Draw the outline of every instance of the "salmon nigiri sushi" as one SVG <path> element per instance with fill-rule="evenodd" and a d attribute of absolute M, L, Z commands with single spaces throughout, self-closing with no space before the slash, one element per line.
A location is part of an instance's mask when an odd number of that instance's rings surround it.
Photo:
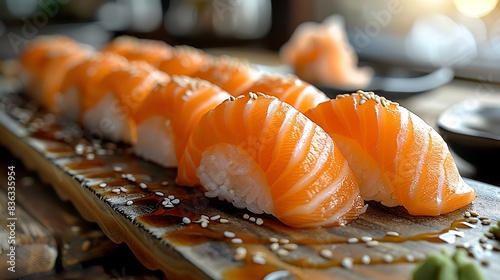
<path fill-rule="evenodd" d="M 114 141 L 120 141 L 133 144 L 137 136 L 133 115 L 148 94 L 167 84 L 170 78 L 169 76 L 143 61 L 130 62 L 128 66 L 111 72 L 98 82 L 95 88 L 86 95 L 82 102 L 81 108 L 82 112 L 82 124 L 86 128 L 93 134 L 99 137 L 104 137 Z"/>
<path fill-rule="evenodd" d="M 239 208 L 246 208 L 255 213 L 268 213 L 273 215 L 285 224 L 295 227 L 312 227 L 342 225 L 355 218 L 366 209 L 360 195 L 357 182 L 345 159 L 333 141 L 324 130 L 287 103 L 281 102 L 277 98 L 257 93 L 230 98 L 203 116 L 192 134 L 178 168 L 177 184 L 188 186 L 201 185 L 206 191 L 205 195 L 227 201 Z"/>
<path fill-rule="evenodd" d="M 449 212 L 465 206 L 472 202 L 476 194 L 475 190 L 465 183 L 459 173 L 453 158 L 446 144 L 440 135 L 420 118 L 401 106 L 369 92 L 358 91 L 352 94 L 340 95 L 330 101 L 324 102 L 307 112 L 306 115 L 323 128 L 333 138 L 348 161 L 359 182 L 361 194 L 365 200 L 379 201 L 388 206 L 403 205 L 411 215 L 433 216 Z"/>
<path fill-rule="evenodd" d="M 86 60 L 95 53 L 93 49 L 82 47 L 80 48 L 72 48 L 61 52 L 50 60 L 41 70 L 45 73 L 41 85 L 41 93 L 36 99 L 52 113 L 57 113 L 56 98 L 61 89 L 62 84 L 64 81 L 67 74 L 68 70 L 72 68 Z"/>
<path fill-rule="evenodd" d="M 175 46 L 173 49 L 172 55 L 168 58 L 160 62 L 158 66 L 158 70 L 162 71 L 170 75 L 177 75 L 190 76 L 199 71 L 203 66 L 207 64 L 209 60 L 209 56 L 201 50 L 191 47 L 182 45 L 180 46 Z"/>
<path fill-rule="evenodd" d="M 139 39 L 128 36 L 121 36 L 116 38 L 102 48 L 101 52 L 111 52 L 122 56 L 126 58 L 130 61 L 144 61 L 156 67 L 164 60 L 168 59 L 172 56 L 173 48 L 164 42 L 155 40 L 143 39 Z"/>
<path fill-rule="evenodd" d="M 221 56 L 219 57 L 212 57 L 205 65 L 201 67 L 199 71 L 193 74 L 192 76 L 208 81 L 220 87 L 232 95 L 237 96 L 249 91 L 247 90 L 260 76 L 260 72 L 254 67 L 250 65 L 247 61 L 227 56 Z"/>
<path fill-rule="evenodd" d="M 171 76 L 171 81 L 160 89 L 148 95 L 142 103 L 134 116 L 137 129 L 137 140 L 134 146 L 135 153 L 147 159 L 166 167 L 177 167 L 179 160 L 183 153 L 189 138 L 196 125 L 204 114 L 218 105 L 223 101 L 229 98 L 231 95 L 209 82 L 185 76 Z"/>
<path fill-rule="evenodd" d="M 65 37 L 48 37 L 43 39 L 35 40 L 27 49 L 20 58 L 23 70 L 24 80 L 28 89 L 28 94 L 35 100 L 51 112 L 56 113 L 55 99 L 65 78 L 68 70 L 85 60 L 89 57 L 94 54 L 94 50 L 85 45 L 77 43 Z"/>
<path fill-rule="evenodd" d="M 128 62 L 124 57 L 108 52 L 102 53 L 97 51 L 97 53 L 85 61 L 70 69 L 68 71 L 60 89 L 60 93 L 56 97 L 56 112 L 75 121 L 80 121 L 80 105 L 82 101 L 87 96 L 91 96 L 98 82 L 110 73 L 128 66 Z"/>
<path fill-rule="evenodd" d="M 276 97 L 282 101 L 291 105 L 303 113 L 310 109 L 315 107 L 320 103 L 330 99 L 322 92 L 315 87 L 308 83 L 303 81 L 294 75 L 267 74 L 264 75 L 249 88 L 248 91 L 255 92 L 261 92 Z"/>
<path fill-rule="evenodd" d="M 24 86 L 28 88 L 29 91 L 35 91 L 35 87 L 39 87 L 45 75 L 45 73 L 41 70 L 47 62 L 49 62 L 54 56 L 63 51 L 70 49 L 79 47 L 79 43 L 65 36 L 40 36 L 31 41 L 23 51 L 19 58 L 21 66 L 21 74 L 20 79 Z"/>

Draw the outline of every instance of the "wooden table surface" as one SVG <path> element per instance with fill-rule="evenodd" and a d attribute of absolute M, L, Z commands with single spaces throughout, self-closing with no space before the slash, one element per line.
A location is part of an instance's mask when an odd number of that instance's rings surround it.
<path fill-rule="evenodd" d="M 33 255 L 33 259 L 42 260 L 44 262 L 28 260 L 17 262 L 24 274 L 19 274 L 15 277 L 31 275 L 41 279 L 64 278 L 118 278 L 123 277 L 156 279 L 164 277 L 161 272 L 149 270 L 138 261 L 128 247 L 123 244 L 118 245 L 110 241 L 106 236 L 94 223 L 85 221 L 71 203 L 62 201 L 51 186 L 43 183 L 35 173 L 26 170 L 23 164 L 3 148 L 0 152 L 1 156 L 0 167 L 4 169 L 8 166 L 15 165 L 18 176 L 17 203 L 17 216 L 24 221 L 23 228 L 18 229 L 17 234 L 20 239 L 19 250 L 27 250 L 26 255 Z M 421 117 L 435 128 L 437 118 L 441 112 L 453 104 L 468 99 L 488 100 L 492 98 L 500 99 L 500 86 L 490 84 L 483 82 L 461 80 L 457 79 L 446 85 L 431 91 L 408 97 L 402 97 L 395 100 Z M 476 177 L 474 170 L 466 163 L 456 158 L 461 172 L 464 176 L 500 185 L 500 181 L 493 177 L 484 178 Z M 0 196 L 1 206 L 6 199 L 7 181 L 5 174 L 1 174 Z M 4 255 L 5 238 L 1 238 L 0 245 Z M 5 266 L 4 262 L 0 267 L 0 276 L 4 276 Z M 260 61 L 268 61 L 259 56 Z M 0 228 L 6 234 L 7 229 Z M 34 196 L 39 199 L 33 201 Z M 0 212 L 3 216 L 8 214 Z"/>

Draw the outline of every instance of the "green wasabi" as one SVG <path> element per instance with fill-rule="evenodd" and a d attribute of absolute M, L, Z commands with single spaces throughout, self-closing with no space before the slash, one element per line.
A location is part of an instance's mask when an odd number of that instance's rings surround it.
<path fill-rule="evenodd" d="M 445 251 L 438 253 L 429 253 L 426 260 L 420 263 L 414 271 L 412 279 L 415 280 L 462 280 L 469 279 L 482 280 L 486 279 L 479 267 L 468 256 L 466 249 L 457 249 L 455 253 L 451 255 Z"/>

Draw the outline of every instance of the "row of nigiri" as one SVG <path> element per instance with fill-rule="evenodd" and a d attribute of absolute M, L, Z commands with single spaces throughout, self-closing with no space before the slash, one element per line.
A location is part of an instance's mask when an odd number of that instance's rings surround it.
<path fill-rule="evenodd" d="M 95 135 L 131 143 L 138 155 L 168 167 L 178 167 L 177 184 L 187 186 L 202 186 L 206 191 L 206 195 L 226 200 L 241 208 L 245 207 L 256 213 L 270 213 L 289 226 L 306 227 L 343 225 L 366 210 L 363 200 L 377 200 L 388 206 L 403 205 L 412 215 L 439 215 L 465 206 L 475 198 L 475 191 L 462 180 L 446 144 L 439 134 L 419 118 L 404 108 L 372 93 L 360 91 L 331 99 L 312 86 L 292 76 L 262 75 L 250 65 L 232 58 L 215 58 L 190 47 L 173 48 L 160 42 L 127 38 L 116 39 L 98 52 L 64 37 L 50 37 L 34 40 L 20 57 L 23 78 L 28 93 L 51 111 L 78 120 Z M 176 75 L 188 73 L 192 77 Z"/>

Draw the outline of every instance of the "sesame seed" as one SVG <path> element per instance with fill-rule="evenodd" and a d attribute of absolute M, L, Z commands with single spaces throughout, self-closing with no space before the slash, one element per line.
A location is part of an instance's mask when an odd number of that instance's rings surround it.
<path fill-rule="evenodd" d="M 94 160 L 95 159 L 95 155 L 90 153 L 86 155 L 86 159 L 89 160 Z"/>
<path fill-rule="evenodd" d="M 77 144 L 75 147 L 75 153 L 79 155 L 82 155 L 84 152 L 84 148 L 83 144 Z"/>
<path fill-rule="evenodd" d="M 227 223 L 230 221 L 228 219 L 222 218 L 218 221 L 221 223 Z"/>
<path fill-rule="evenodd" d="M 330 259 L 333 257 L 333 254 L 331 250 L 327 249 L 321 249 L 319 253 L 323 258 Z"/>
<path fill-rule="evenodd" d="M 277 243 L 278 241 L 279 240 L 275 237 L 270 237 L 269 240 L 271 243 Z"/>
<path fill-rule="evenodd" d="M 255 222 L 257 225 L 262 225 L 264 223 L 263 219 L 259 218 L 257 218 Z"/>
<path fill-rule="evenodd" d="M 483 221 L 484 220 L 489 220 L 489 218 L 485 216 L 481 216 L 480 215 L 479 220 Z"/>
<path fill-rule="evenodd" d="M 119 167 L 114 167 L 113 170 L 118 172 L 123 171 L 123 168 Z"/>
<path fill-rule="evenodd" d="M 270 245 L 270 249 L 273 251 L 277 251 L 279 248 L 279 244 L 277 243 L 273 243 Z"/>
<path fill-rule="evenodd" d="M 391 236 L 398 237 L 400 236 L 398 232 L 390 231 L 386 233 L 387 236 Z"/>
<path fill-rule="evenodd" d="M 473 217 L 478 217 L 479 216 L 477 212 L 475 211 L 470 211 L 470 215 Z"/>
<path fill-rule="evenodd" d="M 257 255 L 257 254 L 252 257 L 252 261 L 257 264 L 265 265 L 267 262 L 265 258 L 261 255 Z"/>
<path fill-rule="evenodd" d="M 173 195 L 168 195 L 167 198 L 171 200 L 175 199 L 175 196 Z"/>
<path fill-rule="evenodd" d="M 208 222 L 206 221 L 202 221 L 201 223 L 201 227 L 204 228 L 208 227 Z"/>
<path fill-rule="evenodd" d="M 255 222 L 256 220 L 256 218 L 254 217 L 250 217 L 249 220 L 251 222 Z"/>
<path fill-rule="evenodd" d="M 121 174 L 121 178 L 125 178 L 123 179 L 127 178 L 127 174 Z"/>
<path fill-rule="evenodd" d="M 175 199 L 171 200 L 171 204 L 172 203 L 176 205 L 180 203 L 180 200 L 178 199 Z"/>
<path fill-rule="evenodd" d="M 282 257 L 287 256 L 289 253 L 289 251 L 285 249 L 279 249 L 276 251 L 277 255 L 278 255 Z"/>
<path fill-rule="evenodd" d="M 487 238 L 492 239 L 494 239 L 494 234 L 490 232 L 485 232 L 484 234 Z"/>
<path fill-rule="evenodd" d="M 130 200 L 126 202 L 127 206 L 128 204 L 129 206 L 133 204 L 133 202 L 134 201 Z"/>
<path fill-rule="evenodd" d="M 463 216 L 467 218 L 471 217 L 471 213 L 469 212 L 464 212 Z"/>
<path fill-rule="evenodd" d="M 492 251 L 493 249 L 493 245 L 491 244 L 483 244 L 482 246 L 484 250 L 488 251 Z"/>
<path fill-rule="evenodd" d="M 361 259 L 361 262 L 366 265 L 370 264 L 371 260 L 370 256 L 366 255 L 363 255 Z"/>
<path fill-rule="evenodd" d="M 131 174 L 127 174 L 126 179 L 132 182 L 136 182 L 136 181 L 135 177 Z"/>
<path fill-rule="evenodd" d="M 154 194 L 158 196 L 162 196 L 163 198 L 164 194 L 164 193 L 158 191 L 154 193 Z"/>
<path fill-rule="evenodd" d="M 236 236 L 235 233 L 228 231 L 224 231 L 224 233 L 223 233 L 225 237 L 230 238 L 234 238 Z"/>
<path fill-rule="evenodd" d="M 351 269 L 353 268 L 353 259 L 348 257 L 344 257 L 341 262 L 342 267 L 343 267 L 350 270 Z"/>
<path fill-rule="evenodd" d="M 291 251 L 296 250 L 298 249 L 298 245 L 293 243 L 288 243 L 290 244 L 285 244 L 284 243 L 283 248 L 288 250 Z"/>
<path fill-rule="evenodd" d="M 282 244 L 288 244 L 289 242 L 289 240 L 287 239 L 283 239 L 279 240 L 279 243 Z"/>
<path fill-rule="evenodd" d="M 373 239 L 372 237 L 368 236 L 363 236 L 362 238 L 361 236 L 361 241 L 366 243 L 367 242 L 372 241 Z"/>
<path fill-rule="evenodd" d="M 220 219 L 220 215 L 217 215 L 210 217 L 210 220 L 216 220 Z"/>
<path fill-rule="evenodd" d="M 479 219 L 472 217 L 468 218 L 464 221 L 475 224 L 476 222 L 477 224 L 478 220 Z"/>
<path fill-rule="evenodd" d="M 366 246 L 369 247 L 375 247 L 379 245 L 379 241 L 373 240 L 366 242 Z"/>
<path fill-rule="evenodd" d="M 147 188 L 147 184 L 143 183 L 141 183 L 139 184 L 140 188 L 145 189 Z"/>
<path fill-rule="evenodd" d="M 201 215 L 200 218 L 203 220 L 207 220 L 208 222 L 209 218 L 209 217 L 205 215 Z"/>
<path fill-rule="evenodd" d="M 414 262 L 415 260 L 414 256 L 410 254 L 409 254 L 405 256 L 406 261 L 410 262 Z"/>
<path fill-rule="evenodd" d="M 481 221 L 481 224 L 484 225 L 490 225 L 491 223 L 491 221 L 489 220 L 485 220 Z"/>
<path fill-rule="evenodd" d="M 241 244 L 243 243 L 242 239 L 238 238 L 235 238 L 231 239 L 231 242 L 234 244 Z"/>
<path fill-rule="evenodd" d="M 118 194 L 120 193 L 120 189 L 118 188 L 116 188 L 111 191 Z"/>
<path fill-rule="evenodd" d="M 389 254 L 385 254 L 383 257 L 384 262 L 389 263 L 393 262 L 394 258 L 393 256 Z"/>
<path fill-rule="evenodd" d="M 120 191 L 125 192 L 127 192 L 127 189 L 124 187 L 120 187 Z"/>
<path fill-rule="evenodd" d="M 481 237 L 479 240 L 480 243 L 487 243 L 488 242 L 488 238 L 484 237 Z"/>
<path fill-rule="evenodd" d="M 101 183 L 100 182 L 99 187 L 104 188 L 108 185 L 105 183 Z"/>
<path fill-rule="evenodd" d="M 349 238 L 347 239 L 347 243 L 351 244 L 358 243 L 359 239 L 358 241 L 358 238 L 357 238 L 351 237 L 353 238 Z"/>
<path fill-rule="evenodd" d="M 247 214 L 244 214 L 243 217 L 243 218 L 247 220 L 251 217 Z"/>
<path fill-rule="evenodd" d="M 236 251 L 234 258 L 235 260 L 240 261 L 244 259 L 245 259 L 245 258 L 247 254 L 247 250 L 243 247 L 238 247 L 237 246 Z"/>
<path fill-rule="evenodd" d="M 164 186 L 168 185 L 168 182 L 167 181 L 163 181 L 162 180 L 161 185 Z"/>
<path fill-rule="evenodd" d="M 190 218 L 186 217 L 183 217 L 182 222 L 185 224 L 190 224 L 191 222 Z"/>

